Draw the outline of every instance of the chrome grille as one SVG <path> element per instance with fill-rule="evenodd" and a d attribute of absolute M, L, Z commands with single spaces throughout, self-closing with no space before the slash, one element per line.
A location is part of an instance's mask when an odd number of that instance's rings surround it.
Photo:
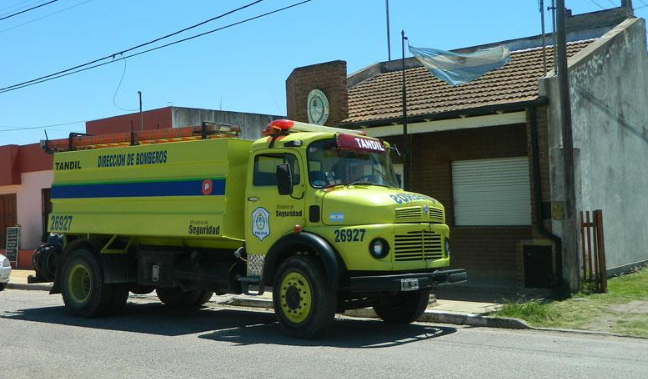
<path fill-rule="evenodd" d="M 410 261 L 430 259 L 439 259 L 443 257 L 443 254 L 440 235 L 431 231 L 413 231 L 406 234 L 400 234 L 395 236 L 394 261 Z"/>
<path fill-rule="evenodd" d="M 415 206 L 411 207 L 400 208 L 396 209 L 396 221 L 410 221 L 414 220 L 419 221 L 422 217 L 422 206 Z"/>

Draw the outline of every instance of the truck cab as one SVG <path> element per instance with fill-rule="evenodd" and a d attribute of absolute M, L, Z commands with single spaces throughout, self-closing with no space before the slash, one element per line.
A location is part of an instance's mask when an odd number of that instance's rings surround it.
<path fill-rule="evenodd" d="M 265 137 L 252 144 L 246 187 L 246 246 L 248 278 L 258 278 L 261 290 L 264 285 L 272 286 L 275 309 L 285 331 L 293 335 L 316 334 L 325 323 L 309 326 L 310 318 L 332 320 L 332 314 L 357 307 L 373 306 L 380 317 L 391 322 L 409 323 L 419 318 L 428 304 L 429 290 L 437 283 L 460 282 L 465 280 L 465 270 L 440 270 L 450 265 L 450 233 L 445 221 L 444 207 L 431 197 L 401 190 L 390 157 L 391 147 L 385 142 L 348 131 L 323 127 L 312 132 L 314 126 L 281 119 L 270 124 Z"/>

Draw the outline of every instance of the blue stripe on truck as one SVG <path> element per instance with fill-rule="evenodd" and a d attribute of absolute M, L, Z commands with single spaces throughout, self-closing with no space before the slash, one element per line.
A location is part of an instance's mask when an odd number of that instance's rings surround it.
<path fill-rule="evenodd" d="M 225 179 L 211 179 L 212 188 L 210 193 L 203 193 L 203 188 L 204 180 L 171 181 L 129 183 L 113 183 L 70 185 L 54 185 L 51 190 L 51 198 L 56 199 L 90 198 L 125 197 L 145 197 L 168 196 L 216 196 L 225 194 Z"/>

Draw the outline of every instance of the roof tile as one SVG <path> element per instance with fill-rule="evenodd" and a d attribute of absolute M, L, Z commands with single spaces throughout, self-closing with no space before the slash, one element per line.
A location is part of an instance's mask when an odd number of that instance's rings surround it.
<path fill-rule="evenodd" d="M 453 87 L 438 79 L 427 71 L 423 66 L 406 69 L 407 91 L 407 104 L 408 116 L 421 116 L 452 111 L 466 110 L 479 107 L 535 100 L 538 96 L 538 81 L 544 75 L 542 53 L 542 47 L 511 52 L 511 61 L 502 68 L 492 71 L 469 83 Z M 402 70 L 380 73 L 362 82 L 349 89 L 348 102 L 349 117 L 341 123 L 357 123 L 402 117 Z M 567 47 L 568 56 L 572 56 L 594 41 L 586 40 L 569 43 Z M 553 47 L 547 47 L 547 60 L 548 70 L 553 68 Z"/>

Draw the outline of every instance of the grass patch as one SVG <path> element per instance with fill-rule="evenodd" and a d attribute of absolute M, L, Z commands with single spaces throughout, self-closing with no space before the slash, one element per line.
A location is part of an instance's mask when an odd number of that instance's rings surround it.
<path fill-rule="evenodd" d="M 648 337 L 648 268 L 630 274 L 610 279 L 608 283 L 608 293 L 602 294 L 592 293 L 586 290 L 571 295 L 564 299 L 529 299 L 521 298 L 513 301 L 509 300 L 503 301 L 503 308 L 492 315 L 503 317 L 511 317 L 524 320 L 533 326 L 605 331 L 636 336 Z"/>
<path fill-rule="evenodd" d="M 501 310 L 497 311 L 497 316 L 504 317 L 517 318 L 540 324 L 546 322 L 550 322 L 558 318 L 558 316 L 552 308 L 546 305 L 543 301 L 538 299 L 526 300 L 522 299 L 514 302 L 505 302 Z"/>

